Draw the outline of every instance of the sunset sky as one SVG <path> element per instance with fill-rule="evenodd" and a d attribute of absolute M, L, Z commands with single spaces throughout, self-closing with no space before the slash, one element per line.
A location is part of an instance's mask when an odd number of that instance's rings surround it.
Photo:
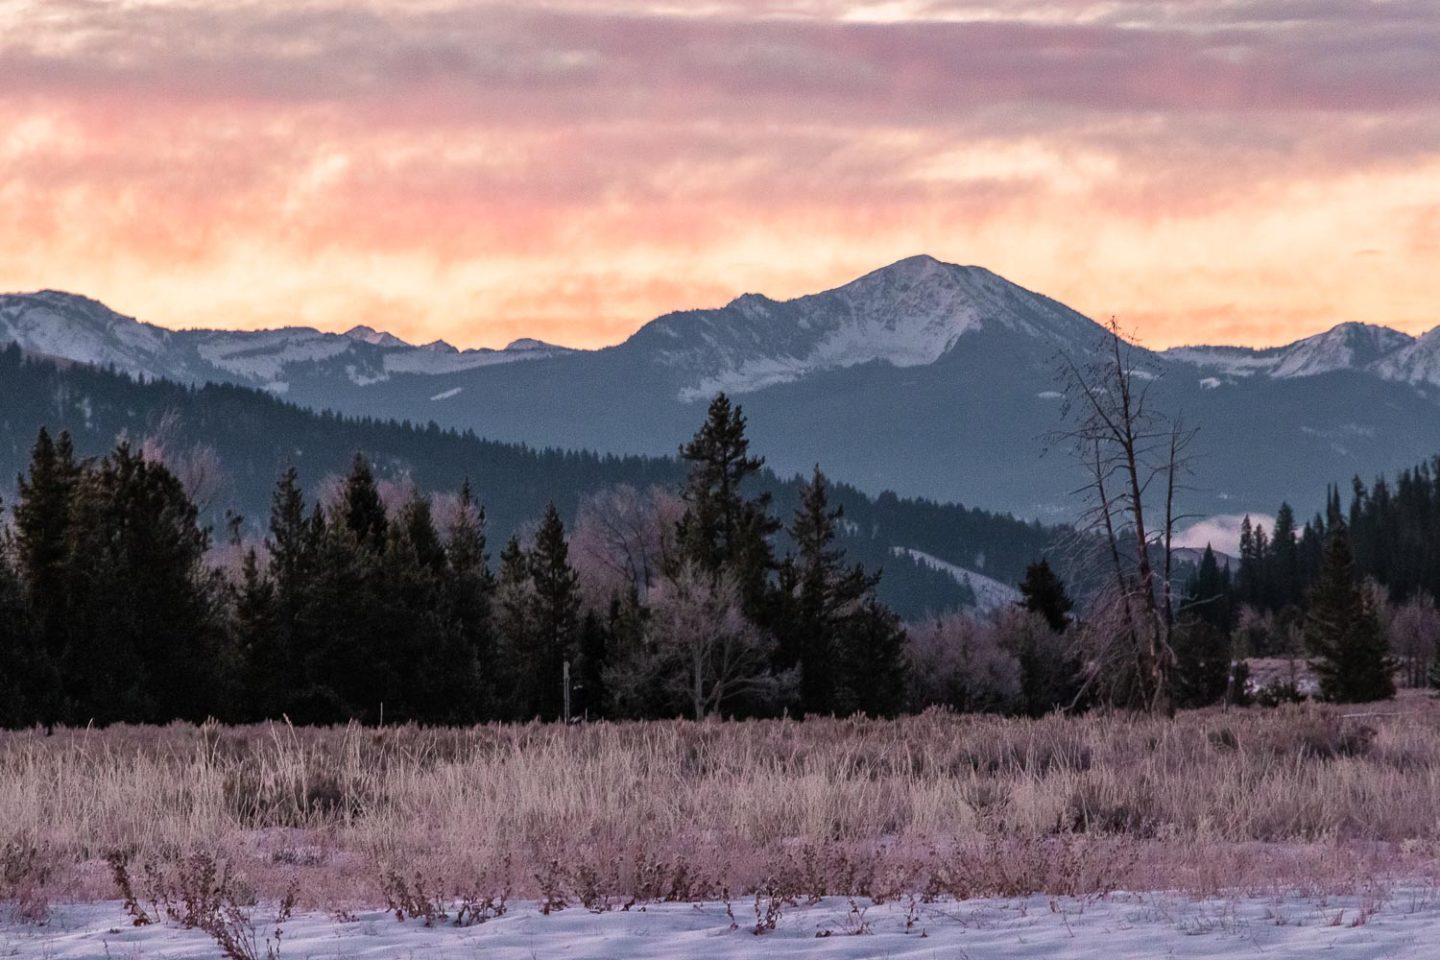
<path fill-rule="evenodd" d="M 823 289 L 915 252 L 988 268 L 1095 316 L 1117 315 L 1151 347 L 1191 342 L 1281 343 L 1351 319 L 1421 332 L 1440 323 L 1440 7 L 1434 0 L 914 0 L 633 0 L 526 0 L 508 3 L 150 2 L 0 0 L 0 291 L 65 288 L 164 326 L 376 325 L 409 339 L 494 347 L 522 334 L 582 347 L 616 342 L 663 311 L 721 304 L 747 290 L 783 298 Z"/>

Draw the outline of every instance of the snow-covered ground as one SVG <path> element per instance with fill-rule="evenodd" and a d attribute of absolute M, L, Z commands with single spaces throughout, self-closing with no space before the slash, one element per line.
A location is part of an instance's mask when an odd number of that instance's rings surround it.
<path fill-rule="evenodd" d="M 756 936 L 754 900 L 732 902 L 733 924 L 724 904 L 668 904 L 594 914 L 576 906 L 544 917 L 533 904 L 515 904 L 507 915 L 469 928 L 396 921 L 390 914 L 371 910 L 340 919 L 323 914 L 298 915 L 285 927 L 280 956 L 287 958 L 367 958 L 524 960 L 562 958 L 738 960 L 742 958 L 923 958 L 927 960 L 1108 960 L 1241 957 L 1367 959 L 1440 957 L 1440 893 L 1429 887 L 1373 899 L 1356 897 L 1193 899 L 1172 894 L 1120 894 L 1085 900 L 1036 896 L 1022 899 L 878 905 L 832 898 L 807 906 L 785 906 L 774 930 Z M 129 927 L 119 902 L 57 907 L 46 927 L 0 925 L 0 956 L 81 960 L 220 957 L 206 934 L 172 925 Z M 262 926 L 259 955 L 266 956 Z"/>

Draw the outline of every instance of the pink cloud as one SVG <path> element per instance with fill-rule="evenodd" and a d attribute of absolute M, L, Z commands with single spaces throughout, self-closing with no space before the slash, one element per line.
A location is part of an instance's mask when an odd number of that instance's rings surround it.
<path fill-rule="evenodd" d="M 208 282 L 252 290 L 258 302 L 308 300 L 313 321 L 343 326 L 351 315 L 392 316 L 435 335 L 486 343 L 525 333 L 575 343 L 609 342 L 666 308 L 712 305 L 748 288 L 792 296 L 918 249 L 992 266 L 1096 313 L 1126 312 L 1159 343 L 1207 332 L 1271 341 L 1342 318 L 1313 295 L 1314 277 L 1354 286 L 1407 324 L 1435 241 L 1434 195 L 1367 211 L 1377 235 L 1354 242 L 1357 182 L 1391 198 L 1440 157 L 1440 9 L 1423 2 L 1173 2 L 933 2 L 894 22 L 846 22 L 864 4 L 794 0 L 785 18 L 757 0 L 716 3 L 704 17 L 617 1 L 346 6 L 337 3 L 101 4 L 43 0 L 0 38 L 0 131 L 0 214 L 15 229 L 0 245 L 0 282 L 9 287 L 64 286 L 129 298 L 128 308 L 168 323 L 191 314 Z M 1288 239 L 1260 250 L 1245 238 L 1272 234 L 1286 211 L 1326 214 L 1294 231 L 1297 248 L 1337 230 L 1336 257 L 1310 248 L 1303 265 L 1288 262 Z M 1399 238 L 1381 277 L 1348 250 L 1382 244 L 1389 232 Z M 184 308 L 174 305 L 176 284 L 193 291 Z"/>

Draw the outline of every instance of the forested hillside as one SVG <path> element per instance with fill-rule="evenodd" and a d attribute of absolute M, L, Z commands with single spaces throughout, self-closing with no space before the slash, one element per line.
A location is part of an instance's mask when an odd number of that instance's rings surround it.
<path fill-rule="evenodd" d="M 313 497 L 335 486 L 357 452 L 365 453 L 379 479 L 412 483 L 421 491 L 455 492 L 467 478 L 486 512 L 492 543 L 535 524 L 552 501 L 565 521 L 573 522 L 585 497 L 618 485 L 678 491 L 686 472 L 675 459 L 609 456 L 533 448 L 484 440 L 469 432 L 312 412 L 254 390 L 224 385 L 184 386 L 163 381 L 141 382 L 116 372 L 32 360 L 11 347 L 0 352 L 0 493 L 13 501 L 14 479 L 27 463 L 38 427 L 71 431 L 79 456 L 99 456 L 123 436 L 160 453 L 190 489 L 205 521 L 220 534 L 228 511 L 243 516 L 239 532 L 258 539 L 265 525 L 275 480 L 288 466 L 296 467 L 303 489 Z M 1029 563 L 1054 544 L 1054 529 L 977 509 L 898 498 L 887 493 L 873 499 L 838 481 L 831 497 L 845 509 L 839 532 L 853 559 L 884 572 L 879 596 L 908 619 L 970 604 L 973 593 L 950 576 L 893 553 L 896 547 L 912 548 L 1013 586 Z M 753 479 L 757 490 L 772 494 L 776 515 L 788 518 L 799 504 L 801 478 L 782 479 L 764 470 Z"/>

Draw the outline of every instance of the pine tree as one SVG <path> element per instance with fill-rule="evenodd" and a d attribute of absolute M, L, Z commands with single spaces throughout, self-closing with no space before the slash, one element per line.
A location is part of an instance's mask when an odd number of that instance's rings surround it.
<path fill-rule="evenodd" d="M 770 573 L 775 564 L 769 539 L 781 526 L 770 514 L 768 493 L 746 500 L 742 490 L 743 483 L 762 469 L 765 459 L 750 456 L 744 415 L 722 392 L 710 404 L 706 421 L 691 441 L 680 448 L 680 456 L 691 468 L 682 495 L 687 507 L 677 530 L 682 557 L 712 575 L 727 573 L 739 584 L 746 613 L 754 619 L 762 610 Z"/>
<path fill-rule="evenodd" d="M 297 667 L 290 654 L 285 633 L 280 629 L 274 580 L 262 570 L 255 549 L 250 549 L 243 556 L 240 583 L 235 586 L 231 624 L 235 647 L 240 661 L 241 683 L 235 712 L 242 718 L 253 721 L 279 718 L 288 709 Z"/>
<path fill-rule="evenodd" d="M 51 688 L 54 679 L 46 675 L 53 672 L 39 649 L 25 602 L 22 583 L 11 561 L 12 547 L 9 530 L 0 525 L 0 727 L 22 727 L 37 720 L 41 704 L 35 703 L 34 694 Z M 0 503 L 0 517 L 3 517 L 3 503 Z"/>
<path fill-rule="evenodd" d="M 448 698 L 456 702 L 455 716 L 468 716 L 475 720 L 491 718 L 494 707 L 495 646 L 492 619 L 492 607 L 495 584 L 488 568 L 484 510 L 476 503 L 468 479 L 462 485 L 455 514 L 449 527 L 445 552 L 446 570 L 443 589 L 443 599 L 446 616 L 445 631 L 453 645 L 447 657 L 453 671 Z M 460 701 L 468 701 L 468 709 L 458 709 Z"/>
<path fill-rule="evenodd" d="M 1074 606 L 1073 602 L 1066 592 L 1064 584 L 1048 564 L 1048 560 L 1043 559 L 1028 565 L 1024 577 L 1018 586 L 1021 594 L 1020 606 L 1029 611 L 1043 616 L 1051 629 L 1058 633 L 1064 633 L 1071 622 L 1070 614 Z"/>
<path fill-rule="evenodd" d="M 1228 636 L 1233 626 L 1233 597 L 1228 569 L 1221 569 L 1212 547 L 1208 543 L 1196 572 L 1186 584 L 1183 591 L 1180 612 L 1182 619 L 1198 620 L 1209 624 L 1219 632 Z"/>
<path fill-rule="evenodd" d="M 434 522 L 430 499 L 415 491 L 401 508 L 397 522 L 406 540 L 415 553 L 415 560 L 421 568 L 435 576 L 441 575 L 445 567 L 445 550 Z"/>
<path fill-rule="evenodd" d="M 198 511 L 172 473 L 122 443 L 92 471 L 86 473 L 73 499 L 68 621 L 76 639 L 62 668 L 80 719 L 108 722 L 165 722 L 173 719 L 202 720 L 215 711 L 219 663 L 218 578 L 204 563 L 210 537 L 198 524 Z"/>
<path fill-rule="evenodd" d="M 497 679 L 495 705 L 496 714 L 506 720 L 527 720 L 536 717 L 534 681 L 539 671 L 535 589 L 529 556 L 513 534 L 501 552 L 498 579 L 495 592 L 495 631 L 497 650 L 492 673 Z"/>
<path fill-rule="evenodd" d="M 595 719 L 605 716 L 607 697 L 605 674 L 609 664 L 609 650 L 610 632 L 606 623 L 594 610 L 586 612 L 580 627 L 579 638 L 579 663 L 576 673 L 574 708 L 575 715 Z"/>
<path fill-rule="evenodd" d="M 846 566 L 844 549 L 836 545 L 838 522 L 843 515 L 843 508 L 830 509 L 827 479 L 817 466 L 810 481 L 804 486 L 790 530 L 796 554 L 787 559 L 781 583 L 786 586 L 784 602 L 785 615 L 779 619 L 781 669 L 800 666 L 799 696 L 801 713 L 826 714 L 836 711 L 838 700 L 852 702 L 860 699 L 859 691 L 840 693 L 836 665 L 843 652 L 837 648 L 844 642 L 872 643 L 874 630 L 849 629 L 848 619 L 857 615 L 861 601 L 869 595 L 880 578 L 867 574 L 861 566 Z M 871 655 L 872 651 L 856 652 L 857 660 Z M 849 682 L 865 682 L 854 675 L 846 678 Z"/>
<path fill-rule="evenodd" d="M 28 475 L 18 479 L 19 499 L 14 509 L 17 573 L 22 580 L 44 668 L 35 678 L 37 684 L 28 697 L 38 717 L 48 724 L 64 719 L 65 709 L 59 674 L 60 665 L 67 659 L 70 644 L 69 599 L 72 512 L 82 470 L 75 462 L 70 434 L 62 431 L 56 443 L 42 427 L 32 450 Z"/>
<path fill-rule="evenodd" d="M 305 585 L 301 629 L 305 644 L 298 652 L 304 666 L 305 687 L 297 693 L 292 719 L 306 723 L 327 723 L 353 719 L 367 724 L 380 721 L 389 683 L 385 644 L 374 634 L 383 602 L 381 556 L 362 544 L 348 522 L 343 503 L 327 518 L 317 512 L 309 522 L 317 537 L 311 575 Z"/>
<path fill-rule="evenodd" d="M 1356 578 L 1347 527 L 1336 514 L 1332 518 L 1324 568 L 1312 592 L 1305 627 L 1305 639 L 1313 655 L 1312 666 L 1319 678 L 1322 698 L 1337 702 L 1365 702 L 1393 697 L 1395 692 L 1388 644 L 1377 618 Z"/>
<path fill-rule="evenodd" d="M 1175 656 L 1174 681 L 1174 699 L 1176 707 L 1187 708 L 1206 706 L 1223 700 L 1230 680 L 1232 659 L 1229 635 L 1207 620 L 1185 614 L 1173 633 L 1172 642 Z"/>
<path fill-rule="evenodd" d="M 313 607 L 317 563 L 325 527 L 323 515 L 318 509 L 308 518 L 297 470 L 291 465 L 280 476 L 273 491 L 267 546 L 271 613 L 273 636 L 264 641 L 256 637 L 248 642 L 256 652 L 251 682 L 267 684 L 269 691 L 255 693 L 264 716 L 287 714 L 299 720 L 294 698 L 314 685 L 309 670 L 322 668 L 315 655 L 326 625 L 317 619 Z M 322 719 L 311 713 L 311 719 Z"/>
<path fill-rule="evenodd" d="M 1279 609 L 1301 602 L 1300 587 L 1299 547 L 1294 510 L 1288 503 L 1282 503 L 1277 514 L 1270 546 L 1273 569 L 1270 579 L 1273 593 L 1272 601 L 1275 609 Z"/>
<path fill-rule="evenodd" d="M 580 605 L 577 574 L 570 564 L 564 526 L 557 509 L 552 502 L 547 506 L 530 555 L 531 578 L 534 585 L 534 616 L 536 649 L 533 706 L 537 714 L 547 719 L 558 719 L 562 713 L 564 695 L 563 678 L 565 662 L 570 662 L 573 667 L 578 657 L 577 647 Z"/>
<path fill-rule="evenodd" d="M 894 717 L 904 709 L 909 671 L 905 652 L 907 639 L 903 622 L 888 608 L 870 595 L 839 627 L 836 688 L 834 708 L 839 715 L 861 713 L 873 717 Z"/>
<path fill-rule="evenodd" d="M 374 553 L 381 553 L 385 548 L 388 520 L 370 465 L 362 453 L 354 454 L 351 471 L 346 480 L 339 509 L 340 515 L 360 546 Z"/>

